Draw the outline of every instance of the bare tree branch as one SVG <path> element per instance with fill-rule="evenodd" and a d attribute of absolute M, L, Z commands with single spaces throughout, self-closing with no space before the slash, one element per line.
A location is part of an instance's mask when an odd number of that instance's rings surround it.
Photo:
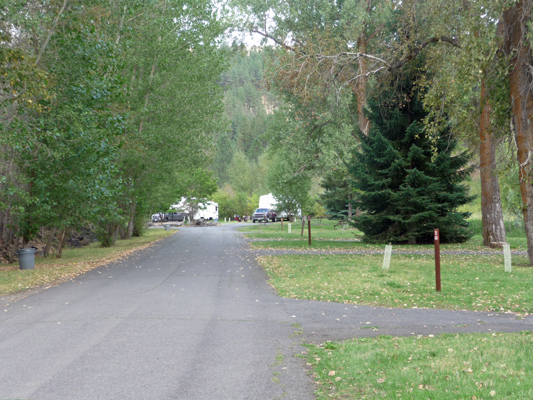
<path fill-rule="evenodd" d="M 66 7 L 67 3 L 68 0 L 64 0 L 63 4 L 59 12 L 54 21 L 54 23 L 52 27 L 49 31 L 44 43 L 43 44 L 40 49 L 35 63 L 39 64 L 41 58 L 45 51 L 58 23 L 59 19 Z"/>
<path fill-rule="evenodd" d="M 308 144 L 310 139 L 312 135 L 316 130 L 320 129 L 326 125 L 334 123 L 334 121 L 329 120 L 325 122 L 317 125 L 314 125 L 313 127 L 309 133 L 306 140 L 306 144 Z"/>
<path fill-rule="evenodd" d="M 277 44 L 288 50 L 295 52 L 299 52 L 297 50 L 276 38 L 272 36 L 265 32 L 257 30 L 258 29 L 251 29 L 250 32 L 259 34 L 260 35 L 268 39 L 272 40 Z M 305 54 L 305 53 L 300 52 L 300 53 Z"/>
<path fill-rule="evenodd" d="M 426 40 L 414 49 L 409 52 L 406 57 L 400 60 L 390 66 L 389 70 L 392 71 L 400 68 L 407 63 L 413 59 L 426 47 L 431 44 L 440 42 L 444 42 L 449 44 L 455 47 L 460 48 L 461 46 L 459 41 L 457 38 L 447 37 L 441 36 L 443 37 L 433 37 Z"/>

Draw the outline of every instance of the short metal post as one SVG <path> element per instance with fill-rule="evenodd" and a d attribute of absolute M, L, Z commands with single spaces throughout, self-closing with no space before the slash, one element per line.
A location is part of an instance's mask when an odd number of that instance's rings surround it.
<path fill-rule="evenodd" d="M 308 214 L 307 218 L 308 220 L 308 231 L 309 245 L 311 245 L 311 218 Z"/>
<path fill-rule="evenodd" d="M 436 291 L 439 292 L 441 291 L 441 282 L 440 261 L 440 236 L 439 229 L 435 229 L 434 232 L 435 255 L 435 260 L 436 282 Z"/>

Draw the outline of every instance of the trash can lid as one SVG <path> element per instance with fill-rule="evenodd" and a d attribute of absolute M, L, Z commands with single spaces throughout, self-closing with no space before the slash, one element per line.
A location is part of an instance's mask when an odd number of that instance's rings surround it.
<path fill-rule="evenodd" d="M 34 254 L 36 252 L 36 248 L 32 247 L 28 248 L 19 249 L 17 250 L 17 254 Z"/>

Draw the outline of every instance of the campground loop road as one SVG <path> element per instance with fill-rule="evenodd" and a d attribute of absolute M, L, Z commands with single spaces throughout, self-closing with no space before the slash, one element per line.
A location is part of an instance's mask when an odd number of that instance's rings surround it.
<path fill-rule="evenodd" d="M 288 299 L 281 299 L 268 284 L 266 275 L 256 262 L 257 251 L 248 249 L 246 240 L 235 229 L 238 225 L 224 225 L 218 227 L 184 228 L 172 236 L 122 261 L 101 267 L 75 279 L 19 300 L 0 309 L 0 399 L 60 400 L 65 399 L 132 399 L 154 400 L 167 399 L 260 400 L 284 398 L 290 400 L 313 399 L 314 386 L 302 359 L 295 356 L 304 352 L 303 341 L 317 343 L 360 336 L 437 334 L 443 332 L 506 332 L 531 330 L 533 318 L 517 319 L 515 315 L 433 310 L 393 309 Z"/>

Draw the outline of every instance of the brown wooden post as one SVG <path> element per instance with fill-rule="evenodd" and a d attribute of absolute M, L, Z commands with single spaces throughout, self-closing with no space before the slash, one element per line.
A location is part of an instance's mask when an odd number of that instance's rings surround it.
<path fill-rule="evenodd" d="M 311 246 L 311 219 L 310 215 L 307 216 L 308 222 L 308 234 L 309 246 Z"/>
<path fill-rule="evenodd" d="M 441 283 L 440 262 L 440 236 L 439 229 L 435 229 L 434 232 L 435 255 L 435 260 L 436 282 L 436 291 L 439 292 L 441 291 Z"/>

